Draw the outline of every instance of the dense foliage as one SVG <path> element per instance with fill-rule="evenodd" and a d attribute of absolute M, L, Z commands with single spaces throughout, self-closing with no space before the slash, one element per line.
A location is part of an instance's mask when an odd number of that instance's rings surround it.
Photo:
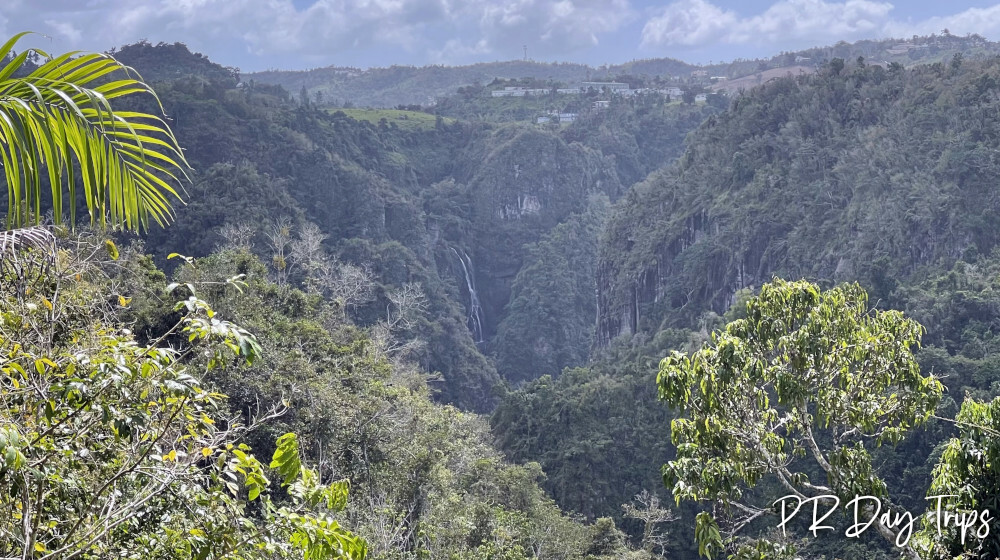
<path fill-rule="evenodd" d="M 368 541 L 371 554 L 379 558 L 482 557 L 488 553 L 497 558 L 575 558 L 587 544 L 587 529 L 566 516 L 539 490 L 536 481 L 543 476 L 537 466 L 510 466 L 492 446 L 486 424 L 475 415 L 432 403 L 425 374 L 407 357 L 410 332 L 382 322 L 367 333 L 350 323 L 339 303 L 327 301 L 314 291 L 306 292 L 274 284 L 267 276 L 274 274 L 245 250 L 227 250 L 177 270 L 178 280 L 218 286 L 211 294 L 218 308 L 256 334 L 262 345 L 261 358 L 252 365 L 214 371 L 208 379 L 229 395 L 232 409 L 247 415 L 285 400 L 292 409 L 250 440 L 253 445 L 267 449 L 275 434 L 293 431 L 301 436 L 305 458 L 315 462 L 323 476 L 349 478 L 352 489 L 347 513 L 358 533 Z M 223 288 L 226 278 L 245 273 L 243 292 Z"/>
<path fill-rule="evenodd" d="M 991 187 L 997 161 L 989 155 L 999 139 L 994 132 L 997 61 L 963 62 L 903 69 L 853 63 L 841 68 L 832 64 L 815 76 L 775 80 L 738 98 L 730 111 L 709 120 L 690 138 L 687 151 L 677 164 L 634 188 L 609 225 L 600 267 L 602 341 L 629 332 L 654 330 L 660 325 L 690 324 L 704 310 L 725 311 L 738 290 L 767 280 L 773 275 L 859 281 L 873 285 L 887 278 L 901 280 L 929 266 L 948 267 L 958 259 L 990 254 L 998 239 L 988 217 L 997 212 Z M 885 297 L 888 286 L 874 286 L 876 297 Z"/>
<path fill-rule="evenodd" d="M 203 374 L 237 361 L 251 362 L 260 357 L 261 348 L 251 333 L 220 317 L 188 287 L 189 297 L 165 309 L 177 312 L 175 323 L 150 345 L 139 345 L 117 315 L 133 298 L 106 272 L 118 255 L 102 264 L 93 257 L 106 252 L 87 238 L 72 251 L 60 250 L 58 261 L 43 269 L 4 270 L 0 283 L 0 513 L 0 553 L 26 558 L 138 558 L 161 557 L 225 558 L 326 557 L 361 560 L 366 554 L 365 542 L 340 526 L 331 514 L 345 508 L 349 484 L 346 479 L 322 484 L 316 472 L 302 465 L 295 433 L 279 437 L 270 467 L 276 469 L 273 493 L 268 471 L 245 443 L 246 434 L 282 411 L 277 406 L 241 423 L 226 407 L 226 396 L 203 386 Z M 30 248 L 4 253 L 4 259 L 38 260 L 51 257 L 44 251 Z M 278 486 L 287 487 L 287 499 L 271 500 Z M 183 341 L 172 347 L 160 345 L 168 337 Z"/>

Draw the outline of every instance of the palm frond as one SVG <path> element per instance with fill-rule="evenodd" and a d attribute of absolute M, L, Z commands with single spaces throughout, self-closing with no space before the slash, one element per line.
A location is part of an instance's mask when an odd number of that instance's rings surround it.
<path fill-rule="evenodd" d="M 27 49 L 0 69 L 0 165 L 4 169 L 9 201 L 7 225 L 12 229 L 38 223 L 46 197 L 52 205 L 55 224 L 60 224 L 68 197 L 70 222 L 75 226 L 77 187 L 81 185 L 92 224 L 132 230 L 148 229 L 150 219 L 162 226 L 173 218 L 171 201 L 181 201 L 177 188 L 186 177 L 187 162 L 166 121 L 149 113 L 113 110 L 110 102 L 128 95 L 148 92 L 162 109 L 157 96 L 135 71 L 106 54 L 69 53 L 53 58 L 40 50 Z M 26 76 L 13 77 L 32 51 L 49 59 Z M 7 59 L 23 32 L 0 47 L 0 60 Z M 50 188 L 43 185 L 46 177 Z"/>

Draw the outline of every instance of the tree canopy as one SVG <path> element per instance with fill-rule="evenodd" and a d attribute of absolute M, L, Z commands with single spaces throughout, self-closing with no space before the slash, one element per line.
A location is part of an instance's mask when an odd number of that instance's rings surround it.
<path fill-rule="evenodd" d="M 944 388 L 936 377 L 922 374 L 914 356 L 923 328 L 900 312 L 869 309 L 866 292 L 854 283 L 823 291 L 808 282 L 772 281 L 746 303 L 746 316 L 731 322 L 699 350 L 690 355 L 674 352 L 661 362 L 657 381 L 661 398 L 682 413 L 670 426 L 678 457 L 663 467 L 664 480 L 677 500 L 717 501 L 724 507 L 714 516 L 700 513 L 698 537 L 703 554 L 714 555 L 725 547 L 734 552 L 736 540 L 724 541 L 718 530 L 708 530 L 723 518 L 725 536 L 732 537 L 759 518 L 774 514 L 772 494 L 752 491 L 769 476 L 781 492 L 802 499 L 833 495 L 846 504 L 856 496 L 887 497 L 886 485 L 872 464 L 871 447 L 900 441 L 908 430 L 925 422 L 933 415 Z M 897 536 L 879 521 L 875 528 L 892 541 Z"/>

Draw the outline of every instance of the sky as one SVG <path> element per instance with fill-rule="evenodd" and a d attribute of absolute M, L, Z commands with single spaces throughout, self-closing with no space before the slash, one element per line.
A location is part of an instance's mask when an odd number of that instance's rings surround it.
<path fill-rule="evenodd" d="M 992 1 L 758 0 L 451 0 L 0 0 L 0 38 L 25 30 L 38 33 L 23 44 L 55 54 L 73 50 L 100 51 L 139 41 L 181 43 L 223 65 L 239 67 L 244 72 L 272 69 L 305 69 L 329 66 L 373 67 L 394 65 L 463 64 L 524 58 L 543 61 L 588 63 L 595 66 L 645 58 L 670 57 L 694 63 L 724 62 L 738 58 L 768 57 L 781 52 L 868 38 L 906 37 L 938 33 L 945 29 L 956 35 L 975 33 L 1000 41 L 1000 2 Z"/>

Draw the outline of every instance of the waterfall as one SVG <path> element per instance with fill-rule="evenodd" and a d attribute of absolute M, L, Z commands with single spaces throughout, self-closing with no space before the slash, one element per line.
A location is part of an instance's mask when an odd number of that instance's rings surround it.
<path fill-rule="evenodd" d="M 483 332 L 482 309 L 475 286 L 474 272 L 471 259 L 464 250 L 461 254 L 452 246 L 451 250 L 455 255 L 461 264 L 470 299 L 468 308 L 467 325 L 477 343 L 483 342 Z"/>

